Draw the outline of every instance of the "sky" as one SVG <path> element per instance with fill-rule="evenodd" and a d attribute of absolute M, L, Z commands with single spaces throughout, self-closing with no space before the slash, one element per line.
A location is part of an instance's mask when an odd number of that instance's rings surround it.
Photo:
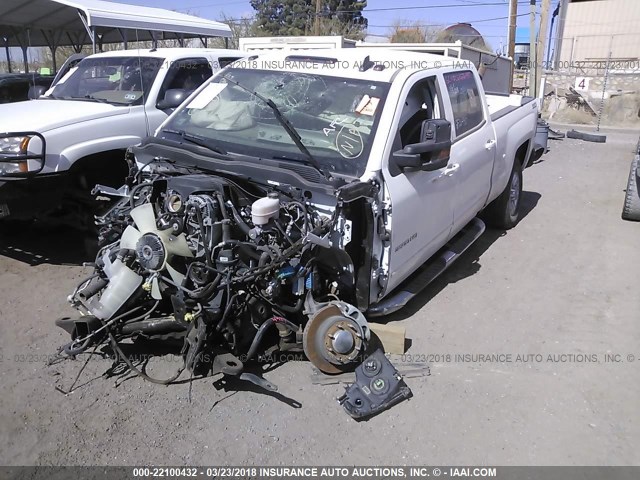
<path fill-rule="evenodd" d="M 392 24 L 396 21 L 417 21 L 424 25 L 447 26 L 458 22 L 471 23 L 486 39 L 494 51 L 500 49 L 506 52 L 508 19 L 508 0 L 393 0 L 368 0 L 364 13 L 369 23 L 368 34 L 383 35 L 388 33 Z M 255 13 L 248 0 L 182 0 L 177 8 L 175 0 L 126 0 L 127 3 L 171 9 L 218 21 L 223 18 L 238 18 L 244 16 L 251 16 Z M 518 26 L 523 28 L 518 32 L 525 32 L 522 41 L 528 41 L 529 7 L 529 0 L 519 0 L 518 11 Z M 552 5 L 557 4 L 556 0 L 552 0 Z M 378 11 L 377 9 L 394 9 Z"/>
<path fill-rule="evenodd" d="M 423 25 L 432 26 L 448 26 L 455 23 L 469 23 L 481 33 L 493 51 L 500 51 L 506 54 L 507 47 L 508 11 L 509 0 L 392 0 L 369 0 L 363 14 L 369 21 L 368 34 L 372 36 L 368 40 L 384 41 L 383 37 L 387 35 L 395 22 L 418 22 Z M 175 10 L 213 20 L 251 16 L 255 13 L 248 0 L 147 0 L 117 0 L 122 3 Z M 528 42 L 529 11 L 529 0 L 518 0 L 518 23 L 517 42 Z M 20 49 L 12 48 L 11 54 L 13 61 L 21 59 Z M 555 8 L 558 0 L 551 0 L 551 9 Z M 0 60 L 5 60 L 4 49 L 2 49 Z M 541 0 L 537 1 L 539 11 Z M 540 21 L 537 16 L 536 25 Z M 32 51 L 29 58 L 33 58 Z"/>

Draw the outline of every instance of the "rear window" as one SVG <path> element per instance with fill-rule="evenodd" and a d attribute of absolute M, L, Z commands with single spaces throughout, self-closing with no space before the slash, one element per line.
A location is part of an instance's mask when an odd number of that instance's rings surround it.
<path fill-rule="evenodd" d="M 483 113 L 481 101 L 475 77 L 471 71 L 462 71 L 460 72 L 453 72 L 444 74 L 444 79 L 451 102 L 453 112 L 456 136 L 460 136 L 471 130 L 480 124 L 483 119 Z"/>
<path fill-rule="evenodd" d="M 220 69 L 222 69 L 234 62 L 238 60 L 243 57 L 219 57 L 218 60 L 218 64 Z"/>

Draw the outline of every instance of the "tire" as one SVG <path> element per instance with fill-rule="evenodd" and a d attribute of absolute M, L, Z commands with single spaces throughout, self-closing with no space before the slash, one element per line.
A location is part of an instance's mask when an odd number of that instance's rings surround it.
<path fill-rule="evenodd" d="M 575 139 L 579 139 L 585 141 L 597 143 L 606 143 L 606 135 L 593 134 L 571 130 L 566 133 L 567 138 Z"/>
<path fill-rule="evenodd" d="M 514 165 L 508 182 L 503 192 L 492 202 L 487 206 L 482 216 L 485 222 L 491 227 L 508 230 L 512 228 L 518 223 L 520 216 L 520 208 L 522 193 L 522 169 L 518 158 L 515 158 Z"/>
<path fill-rule="evenodd" d="M 640 193 L 636 179 L 636 174 L 640 160 L 640 155 L 636 155 L 633 160 L 631 166 L 626 190 L 626 194 L 622 214 L 622 220 L 640 221 Z"/>

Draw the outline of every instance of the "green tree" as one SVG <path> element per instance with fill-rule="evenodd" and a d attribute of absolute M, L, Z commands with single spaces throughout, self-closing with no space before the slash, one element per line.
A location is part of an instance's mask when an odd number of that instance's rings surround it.
<path fill-rule="evenodd" d="M 433 26 L 425 26 L 419 23 L 421 22 L 396 20 L 393 23 L 388 35 L 390 43 L 415 43 L 434 42 L 442 28 Z"/>
<path fill-rule="evenodd" d="M 256 34 L 266 36 L 292 36 L 313 35 L 317 28 L 321 35 L 348 35 L 352 37 L 360 38 L 367 25 L 367 21 L 362 12 L 366 5 L 366 0 L 320 0 L 320 12 L 316 16 L 316 0 L 251 0 L 251 5 L 256 12 Z M 318 23 L 316 28 L 316 19 Z"/>

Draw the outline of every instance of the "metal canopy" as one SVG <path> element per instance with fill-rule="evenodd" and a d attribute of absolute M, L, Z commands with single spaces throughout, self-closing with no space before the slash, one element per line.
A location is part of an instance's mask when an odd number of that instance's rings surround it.
<path fill-rule="evenodd" d="M 163 9 L 131 5 L 99 0 L 0 0 L 0 41 L 5 47 L 16 46 L 24 48 L 46 46 L 52 49 L 65 45 L 71 45 L 77 48 L 85 44 L 94 44 L 171 39 L 218 37 L 231 37 L 230 27 L 222 23 Z"/>

